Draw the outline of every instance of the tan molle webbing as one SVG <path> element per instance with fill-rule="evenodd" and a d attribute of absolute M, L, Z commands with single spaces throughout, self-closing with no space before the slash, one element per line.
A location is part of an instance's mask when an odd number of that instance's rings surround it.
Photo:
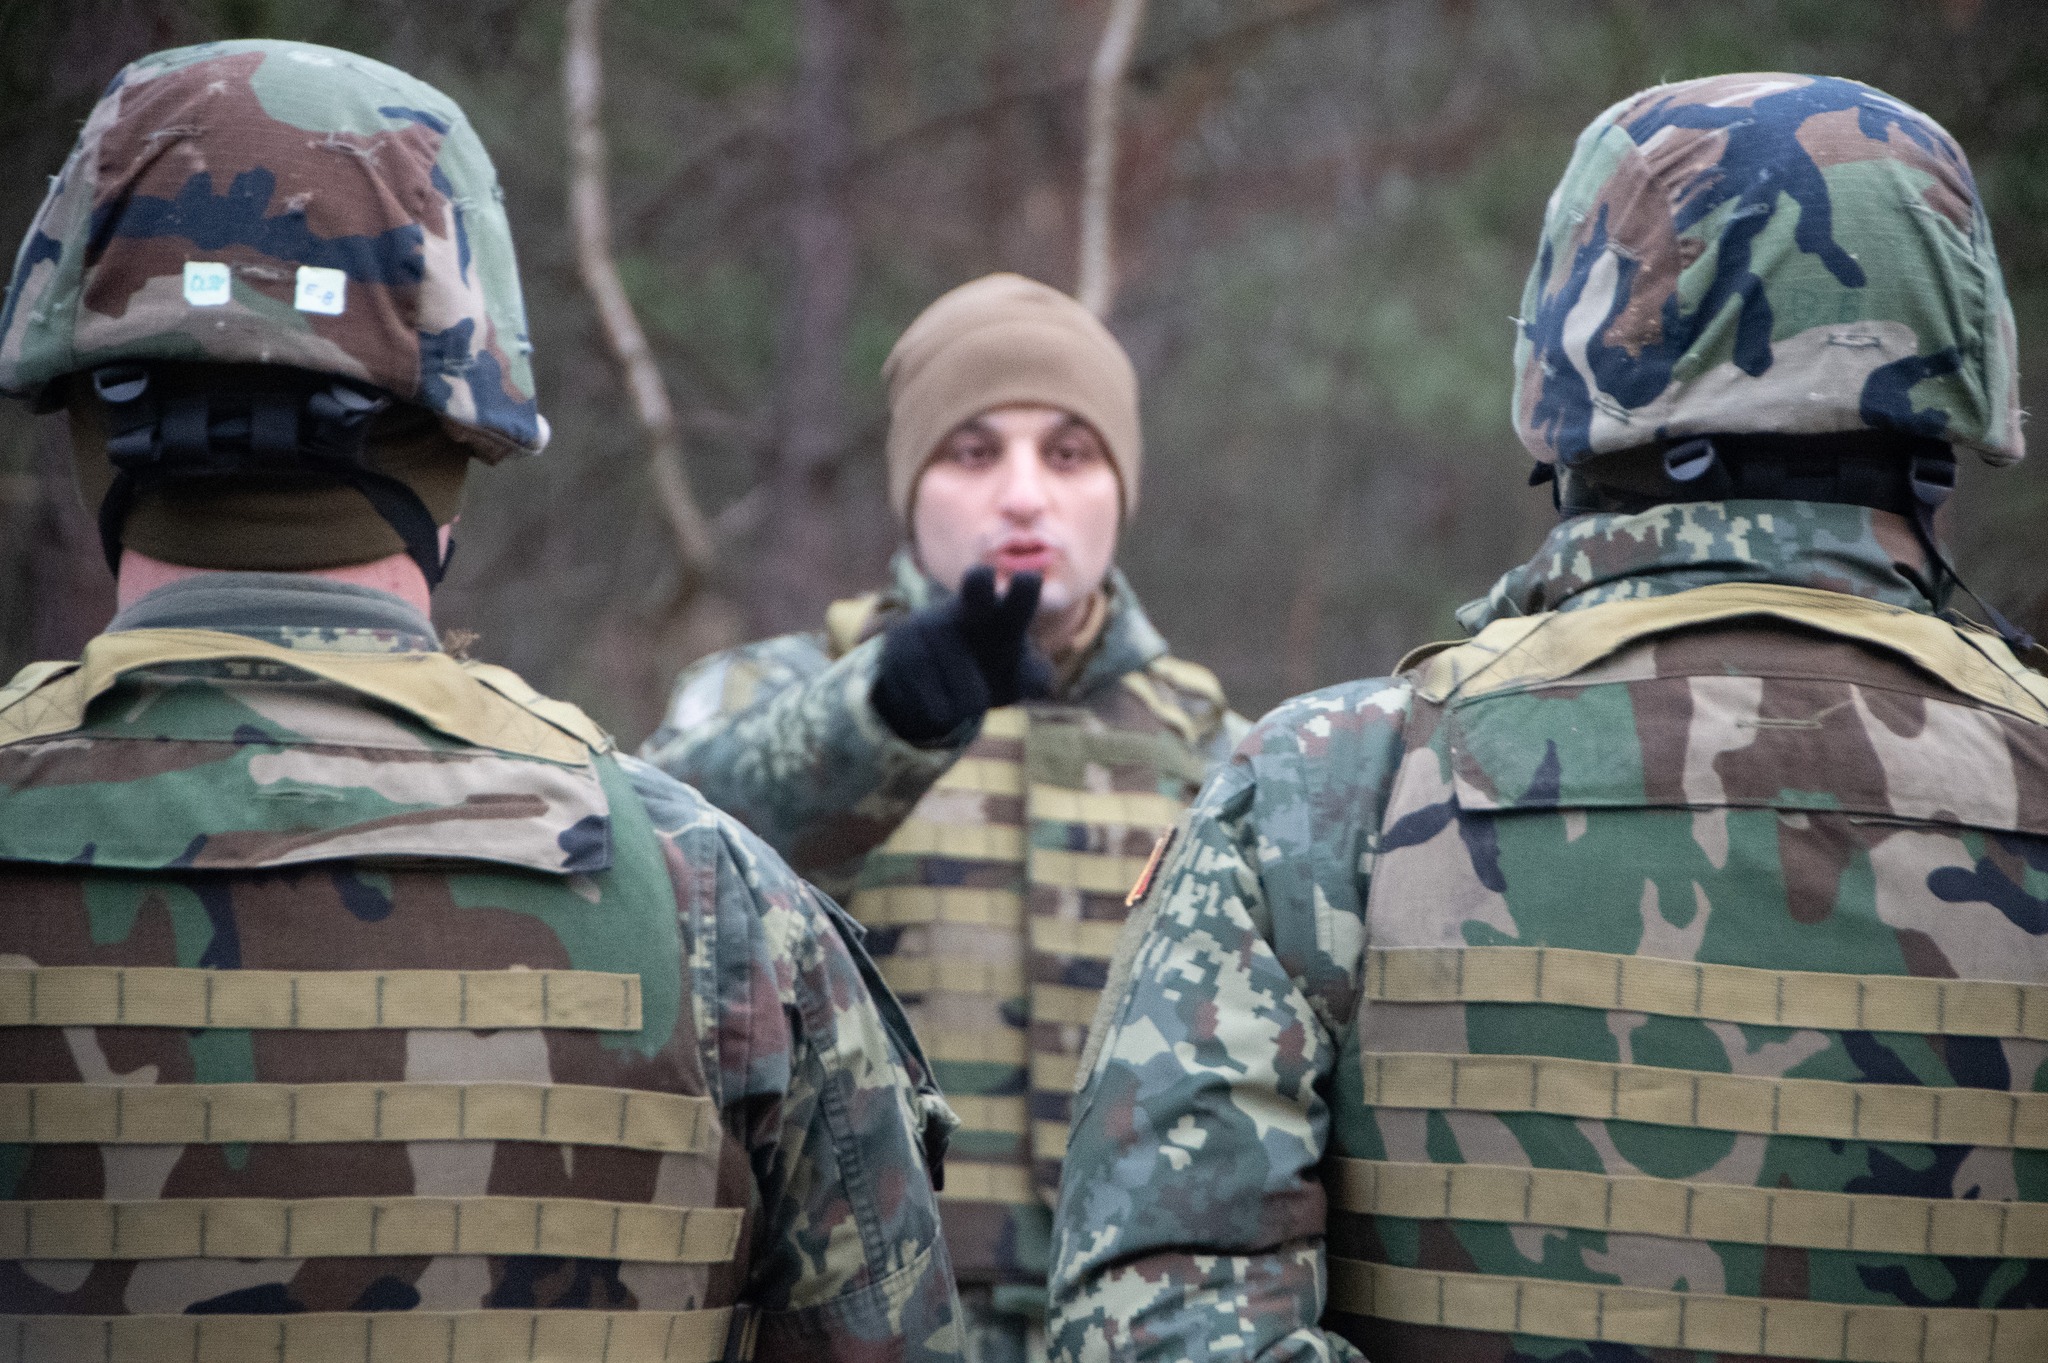
<path fill-rule="evenodd" d="M 2048 1093 L 2010 1093 L 1970 1088 L 1935 1088 L 1712 1073 L 1593 1061 L 1496 1055 L 1368 1054 L 1363 1057 L 1364 1102 L 1383 1107 L 1530 1113 L 1760 1134 L 1853 1140 L 2048 1150 Z"/>
<path fill-rule="evenodd" d="M 466 1083 L 306 1084 L 0 1084 L 0 1144 L 169 1144 L 382 1142 L 456 1140 L 517 1140 L 681 1153 L 703 1153 L 715 1148 L 720 1132 L 715 1105 L 710 1098 L 601 1087 L 498 1082 Z"/>
<path fill-rule="evenodd" d="M 643 1026 L 638 975 L 550 969 L 490 971 L 422 970 L 304 972 L 137 967 L 66 966 L 0 969 L 0 1026 L 113 1026 L 327 1030 L 552 1028 L 636 1032 Z"/>
<path fill-rule="evenodd" d="M 1053 985 L 1034 982 L 1031 986 L 1031 1010 L 1034 1021 L 1056 1023 L 1087 1027 L 1093 1020 L 1101 991 L 1075 986 Z"/>
<path fill-rule="evenodd" d="M 1114 951 L 1123 926 L 1121 920 L 1087 920 L 1041 916 L 1032 916 L 1029 925 L 1031 946 L 1038 951 L 1083 959 L 1109 961 Z"/>
<path fill-rule="evenodd" d="M 1027 1100 L 1021 1096 L 993 1096 L 949 1095 L 947 1101 L 961 1121 L 963 1130 L 989 1132 L 1022 1136 L 1027 1130 Z"/>
<path fill-rule="evenodd" d="M 2036 723 L 2048 723 L 2048 679 L 2025 667 L 1996 635 L 1960 629 L 1939 618 L 1843 593 L 1769 584 L 1721 583 L 1648 599 L 1617 601 L 1581 609 L 1497 620 L 1469 642 L 1437 652 L 1424 651 L 1402 662 L 1418 668 L 1417 693 L 1432 704 L 1567 678 L 1638 640 L 1682 629 L 1747 618 L 1778 620 L 1870 645 L 1902 657 L 1945 684 L 1992 707 Z"/>
<path fill-rule="evenodd" d="M 934 1028 L 925 1035 L 925 1049 L 929 1058 L 936 1061 L 1007 1064 L 1021 1066 L 1029 1059 L 1029 1035 L 1022 1027 L 975 1028 Z"/>
<path fill-rule="evenodd" d="M 2048 1311 L 1856 1306 L 1775 1298 L 1749 1298 L 1479 1274 L 1430 1272 L 1332 1257 L 1329 1262 L 1330 1305 L 1336 1311 L 1418 1325 L 1730 1355 L 1867 1363 L 2038 1363 L 2048 1356 Z"/>
<path fill-rule="evenodd" d="M 1042 1119 L 1035 1119 L 1032 1124 L 1033 1153 L 1036 1160 L 1063 1161 L 1066 1151 L 1070 1125 L 1065 1121 Z"/>
<path fill-rule="evenodd" d="M 1142 768 L 1152 772 L 1153 790 L 1140 789 L 1140 793 L 1156 793 L 1156 782 L 1162 778 L 1198 787 L 1208 773 L 1206 761 L 1195 747 L 1172 734 L 1112 728 L 1095 730 L 1076 720 L 1072 715 L 1055 712 L 1033 726 L 1027 741 L 1026 767 L 1033 784 L 1087 791 L 1086 774 L 1088 766 Z"/>
<path fill-rule="evenodd" d="M 1029 1205 L 1036 1201 L 1032 1190 L 1029 1171 L 1016 1163 L 978 1163 L 951 1156 L 946 1162 L 946 1185 L 939 1195 L 941 1201 L 995 1202 L 1013 1205 Z"/>
<path fill-rule="evenodd" d="M 127 673 L 152 667 L 199 662 L 246 663 L 249 680 L 303 673 L 390 704 L 441 733 L 477 747 L 574 766 L 587 765 L 593 752 L 609 751 L 611 739 L 575 707 L 541 698 L 512 674 L 479 664 L 463 664 L 440 652 L 348 653 L 295 649 L 235 634 L 189 628 L 105 633 L 89 642 L 79 663 L 45 673 L 35 688 L 11 688 L 0 700 L 0 746 L 68 732 L 81 726 L 90 702 L 114 686 Z"/>
<path fill-rule="evenodd" d="M 959 860 L 988 861 L 1012 864 L 1021 863 L 1024 855 L 1024 836 L 1021 827 L 978 823 L 968 824 L 951 824 L 913 818 L 905 820 L 877 850 L 881 853 L 917 856 L 939 856 Z"/>
<path fill-rule="evenodd" d="M 886 983 L 897 993 L 918 995 L 937 991 L 1005 998 L 1022 997 L 1027 987 L 1023 966 L 1017 962 L 992 962 L 949 957 L 890 956 L 879 958 L 877 965 Z"/>
<path fill-rule="evenodd" d="M 855 919 L 873 928 L 943 922 L 1016 929 L 1024 923 L 1023 898 L 1021 891 L 955 887 L 897 886 L 855 891 L 848 905 Z"/>
<path fill-rule="evenodd" d="M 661 1263 L 729 1263 L 737 1249 L 744 1212 L 736 1208 L 687 1208 L 560 1198 L 418 1196 L 389 1198 L 243 1199 L 177 1199 L 118 1202 L 79 1200 L 0 1202 L 0 1260 L 111 1260 L 426 1256 L 456 1254 L 529 1255 Z"/>
<path fill-rule="evenodd" d="M 165 1363 L 193 1358 L 208 1363 L 547 1363 L 717 1363 L 726 1358 L 752 1359 L 757 1317 L 743 1320 L 735 1353 L 726 1352 L 736 1312 L 724 1308 L 698 1311 L 486 1310 L 459 1312 L 409 1311 L 240 1315 L 0 1316 L 0 1363 Z"/>
<path fill-rule="evenodd" d="M 1172 797 L 1143 792 L 1119 792 L 1078 790 L 1035 783 L 1030 790 L 1030 816 L 1035 820 L 1048 820 L 1139 828 L 1159 832 L 1171 827 L 1180 819 L 1184 806 Z"/>
<path fill-rule="evenodd" d="M 1028 712 L 1022 706 L 1008 706 L 989 710 L 984 715 L 979 733 L 979 738 L 1018 740 L 1025 739 L 1030 723 Z"/>
<path fill-rule="evenodd" d="M 1071 1094 L 1075 1088 L 1080 1057 L 1076 1055 L 1041 1053 L 1031 1056 L 1031 1081 L 1034 1091 Z"/>
<path fill-rule="evenodd" d="M 1577 1006 L 1754 1025 L 2048 1040 L 2048 986 L 1893 975 L 1862 975 L 1772 970 L 1545 947 L 1449 947 L 1368 950 L 1364 991 L 1371 1000 L 1393 1003 L 1502 1002 Z"/>
<path fill-rule="evenodd" d="M 964 790 L 985 794 L 1019 796 L 1024 794 L 1023 765 L 1016 761 L 969 756 L 965 756 L 956 760 L 934 784 L 935 789 Z"/>
<path fill-rule="evenodd" d="M 1030 850 L 1029 879 L 1033 884 L 1124 897 L 1142 874 L 1147 864 L 1147 858 L 1034 847 Z"/>
<path fill-rule="evenodd" d="M 1819 1192 L 1491 1165 L 1442 1165 L 1377 1161 L 1332 1156 L 1325 1160 L 1325 1179 L 1335 1208 L 1358 1214 L 1543 1226 L 1723 1242 L 1871 1253 L 2012 1258 L 2048 1258 L 2048 1203 L 1944 1199 Z"/>

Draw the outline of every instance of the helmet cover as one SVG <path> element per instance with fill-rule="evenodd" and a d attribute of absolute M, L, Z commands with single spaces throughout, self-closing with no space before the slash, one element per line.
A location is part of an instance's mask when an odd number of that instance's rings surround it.
<path fill-rule="evenodd" d="M 20 248 L 0 324 L 0 392 L 39 398 L 54 379 L 122 360 L 283 365 L 367 383 L 438 414 L 448 431 L 488 463 L 541 450 L 549 432 L 536 404 L 525 315 L 511 236 L 494 167 L 462 110 L 442 93 L 388 65 L 340 50 L 302 43 L 256 40 L 204 44 L 149 55 L 119 72 L 95 107 Z"/>
<path fill-rule="evenodd" d="M 1973 177 L 1961 148 L 1933 119 L 1869 86 L 1840 78 L 1739 73 L 1661 86 L 1630 96 L 1586 128 L 1546 211 L 1539 254 L 1524 291 L 1515 356 L 1514 422 L 1520 439 L 1538 461 L 1575 466 L 1598 455 L 1697 434 L 1883 431 L 1942 439 L 2002 466 L 2023 458 L 2014 319 Z"/>

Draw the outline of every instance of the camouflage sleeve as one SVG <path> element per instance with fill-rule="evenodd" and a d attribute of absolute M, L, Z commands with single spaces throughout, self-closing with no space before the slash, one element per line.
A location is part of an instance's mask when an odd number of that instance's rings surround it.
<path fill-rule="evenodd" d="M 901 1013 L 866 962 L 857 935 L 841 931 L 836 905 L 794 875 L 761 841 L 673 780 L 633 759 L 623 761 L 667 842 L 686 925 L 697 1032 L 727 1127 L 747 1148 L 757 1200 L 745 1297 L 763 1312 L 756 1357 L 931 1363 L 957 1360 L 956 1297 L 926 1163 L 928 1123 L 951 1123 L 909 1030 L 889 1026 Z"/>
<path fill-rule="evenodd" d="M 1203 754 L 1212 772 L 1228 761 L 1250 732 L 1253 725 L 1233 709 L 1225 711 L 1220 722 L 1204 747 Z"/>
<path fill-rule="evenodd" d="M 736 816 L 806 876 L 838 889 L 845 870 L 887 837 L 959 754 L 958 747 L 918 748 L 898 738 L 875 711 L 869 698 L 880 657 L 880 640 L 871 640 L 833 662 L 813 636 L 789 635 L 727 651 L 695 664 L 678 677 L 664 724 L 641 748 L 642 757 L 703 792 L 712 803 Z"/>
<path fill-rule="evenodd" d="M 1143 906 L 1153 917 L 1115 1001 L 1104 1008 L 1068 1145 L 1056 1225 L 1050 1353 L 1066 1363 L 1142 1360 L 1359 1360 L 1350 1344 L 1322 1332 L 1324 1195 L 1317 1173 L 1329 1127 L 1328 1095 L 1338 1051 L 1359 991 L 1370 852 L 1409 700 L 1405 685 L 1368 681 L 1298 698 L 1263 720 L 1189 811 L 1164 872 Z"/>

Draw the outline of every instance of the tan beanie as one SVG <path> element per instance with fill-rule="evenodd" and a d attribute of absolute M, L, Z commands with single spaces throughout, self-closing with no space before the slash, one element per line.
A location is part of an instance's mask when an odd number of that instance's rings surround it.
<path fill-rule="evenodd" d="M 890 409 L 887 457 L 890 500 L 899 517 L 907 518 L 916 479 L 942 440 L 962 423 L 990 409 L 1011 404 L 1038 404 L 1063 409 L 1087 422 L 1103 440 L 1120 480 L 1123 516 L 1128 517 L 1136 506 L 1142 451 L 1136 374 L 1127 355 L 1107 328 L 1075 300 L 1041 283 L 1010 273 L 996 273 L 955 288 L 932 303 L 903 333 L 882 368 Z"/>

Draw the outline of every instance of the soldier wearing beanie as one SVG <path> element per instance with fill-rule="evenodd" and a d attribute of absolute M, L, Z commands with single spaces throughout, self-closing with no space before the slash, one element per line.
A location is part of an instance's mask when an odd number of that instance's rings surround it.
<path fill-rule="evenodd" d="M 490 160 L 459 106 L 403 72 L 334 48 L 257 40 L 164 51 L 128 66 L 102 97 L 23 243 L 0 323 L 0 389 L 70 413 L 79 477 L 118 581 L 119 614 L 77 661 L 31 665 L 0 697 L 0 1185 L 0 1355 L 27 1360 L 658 1360 L 959 1358 L 955 1302 L 926 1161 L 949 1121 L 920 1052 L 839 910 L 689 788 L 626 756 L 578 709 L 540 696 L 511 673 L 444 654 L 428 614 L 469 464 L 539 454 L 548 434 L 535 402 L 512 240 Z"/>
<path fill-rule="evenodd" d="M 1107 996 L 1077 1105 L 1057 1220 L 1052 1353 L 1061 1360 L 1340 1360 L 1397 1363 L 1753 1359 L 2013 1363 L 2048 1358 L 2048 686 L 2042 650 L 1990 612 L 1996 631 L 1946 610 L 1954 580 L 1933 521 L 1965 451 L 2002 466 L 2022 457 L 2013 317 L 1967 159 L 1928 116 L 1855 81 L 1768 73 L 1712 77 L 1639 92 L 1591 123 L 1551 199 L 1521 309 L 1514 424 L 1564 518 L 1537 556 L 1460 614 L 1471 639 L 1419 649 L 1393 675 L 1293 699 L 1265 719 L 1208 788 L 1140 909 L 1150 924 Z"/>
<path fill-rule="evenodd" d="M 1012 1363 L 1039 1351 L 1052 1191 L 1057 1187 L 1074 1067 L 1133 884 L 1158 840 L 1243 730 L 1208 670 L 1172 657 L 1113 561 L 1118 532 L 1137 504 L 1141 451 L 1136 375 L 1116 339 L 1073 299 L 1018 275 L 995 274 L 946 293 L 908 327 L 887 361 L 889 494 L 908 531 L 889 590 L 836 603 L 820 631 L 748 645 L 701 661 L 679 677 L 667 720 L 642 755 L 702 789 L 849 906 L 888 980 L 905 999 L 962 1125 L 947 1156 L 941 1204 L 977 1361 Z"/>

